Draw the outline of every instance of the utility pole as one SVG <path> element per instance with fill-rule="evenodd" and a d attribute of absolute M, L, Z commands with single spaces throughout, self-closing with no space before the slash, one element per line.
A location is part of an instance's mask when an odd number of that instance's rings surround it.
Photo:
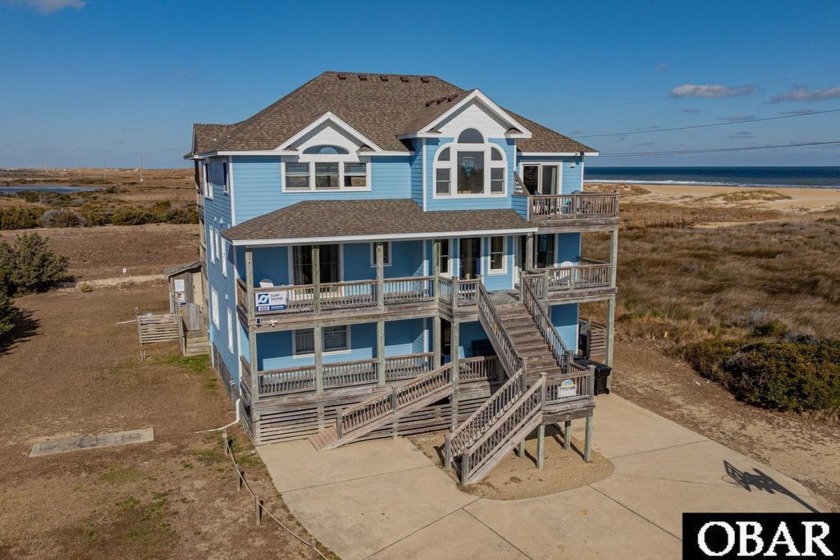
<path fill-rule="evenodd" d="M 105 157 L 103 157 L 103 166 L 104 180 L 107 180 L 107 162 Z"/>
<path fill-rule="evenodd" d="M 143 151 L 139 152 L 139 172 L 140 176 L 139 180 L 142 184 L 143 180 L 143 165 L 142 156 L 142 152 Z"/>

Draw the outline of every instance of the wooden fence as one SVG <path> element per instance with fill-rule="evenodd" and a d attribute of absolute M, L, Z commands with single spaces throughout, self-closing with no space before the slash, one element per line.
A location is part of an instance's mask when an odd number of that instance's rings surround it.
<path fill-rule="evenodd" d="M 183 322 L 179 314 L 167 314 L 163 315 L 137 315 L 137 323 L 139 340 L 141 347 L 141 359 L 145 359 L 144 345 L 154 343 L 175 340 L 180 342 L 183 350 L 184 339 L 183 334 Z"/>

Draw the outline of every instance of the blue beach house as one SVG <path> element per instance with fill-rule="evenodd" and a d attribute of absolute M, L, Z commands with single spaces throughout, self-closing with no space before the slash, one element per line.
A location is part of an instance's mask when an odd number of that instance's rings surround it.
<path fill-rule="evenodd" d="M 618 221 L 618 195 L 583 192 L 583 160 L 595 150 L 499 106 L 478 89 L 465 90 L 433 76 L 325 72 L 246 120 L 233 124 L 195 124 L 189 159 L 194 161 L 202 228 L 200 253 L 207 286 L 206 302 L 213 363 L 238 406 L 244 426 L 256 444 L 308 437 L 319 450 L 356 440 L 447 429 L 447 467 L 454 467 L 465 484 L 477 480 L 533 431 L 542 439 L 545 425 L 592 418 L 596 377 L 580 354 L 611 364 Z M 610 260 L 594 261 L 581 254 L 581 237 L 587 234 L 610 235 Z M 586 322 L 579 315 L 579 303 L 603 302 L 605 323 Z"/>

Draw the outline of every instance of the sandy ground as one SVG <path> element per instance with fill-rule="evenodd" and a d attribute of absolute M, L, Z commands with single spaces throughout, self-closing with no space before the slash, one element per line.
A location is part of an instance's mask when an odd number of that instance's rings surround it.
<path fill-rule="evenodd" d="M 592 452 L 592 461 L 587 464 L 582 459 L 583 442 L 573 437 L 571 450 L 565 450 L 563 446 L 563 435 L 556 425 L 546 426 L 544 470 L 536 469 L 537 445 L 536 432 L 531 434 L 526 440 L 524 457 L 520 457 L 513 453 L 508 454 L 482 481 L 464 488 L 466 492 L 484 498 L 499 500 L 515 500 L 548 495 L 592 484 L 609 476 L 614 470 L 612 463 L 597 452 Z M 434 432 L 407 438 L 438 466 L 442 467 L 444 432 Z"/>
<path fill-rule="evenodd" d="M 622 199 L 638 203 L 701 204 L 710 204 L 722 206 L 748 206 L 790 212 L 799 212 L 831 209 L 840 206 L 840 189 L 808 188 L 748 187 L 734 187 L 699 185 L 673 185 L 645 184 L 633 185 L 586 183 L 586 190 L 596 190 L 608 192 L 616 190 L 626 196 Z M 746 200 L 734 202 L 725 202 L 721 197 L 739 192 L 762 191 L 769 190 L 785 197 L 790 197 L 776 200 Z M 650 192 L 642 194 L 634 194 L 633 189 L 643 189 Z"/>

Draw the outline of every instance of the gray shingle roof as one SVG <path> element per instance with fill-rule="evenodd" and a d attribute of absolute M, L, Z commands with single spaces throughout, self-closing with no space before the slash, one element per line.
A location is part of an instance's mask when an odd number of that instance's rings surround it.
<path fill-rule="evenodd" d="M 194 124 L 193 149 L 190 155 L 218 151 L 274 150 L 325 113 L 331 112 L 370 139 L 384 150 L 406 152 L 410 149 L 397 137 L 408 132 L 415 132 L 432 121 L 450 108 L 468 92 L 437 77 L 393 74 L 363 74 L 344 72 L 325 72 L 246 120 L 230 125 Z M 592 148 L 512 113 L 513 117 L 522 121 L 533 134 L 533 138 L 517 140 L 520 149 L 525 152 L 593 152 Z"/>
<path fill-rule="evenodd" d="M 536 229 L 514 211 L 509 209 L 448 211 L 423 211 L 413 200 L 403 199 L 378 200 L 305 201 L 246 221 L 223 232 L 223 236 L 232 241 L 294 239 L 304 243 L 309 239 L 414 235 L 421 236 L 425 234 L 501 230 L 518 230 L 531 231 Z"/>

